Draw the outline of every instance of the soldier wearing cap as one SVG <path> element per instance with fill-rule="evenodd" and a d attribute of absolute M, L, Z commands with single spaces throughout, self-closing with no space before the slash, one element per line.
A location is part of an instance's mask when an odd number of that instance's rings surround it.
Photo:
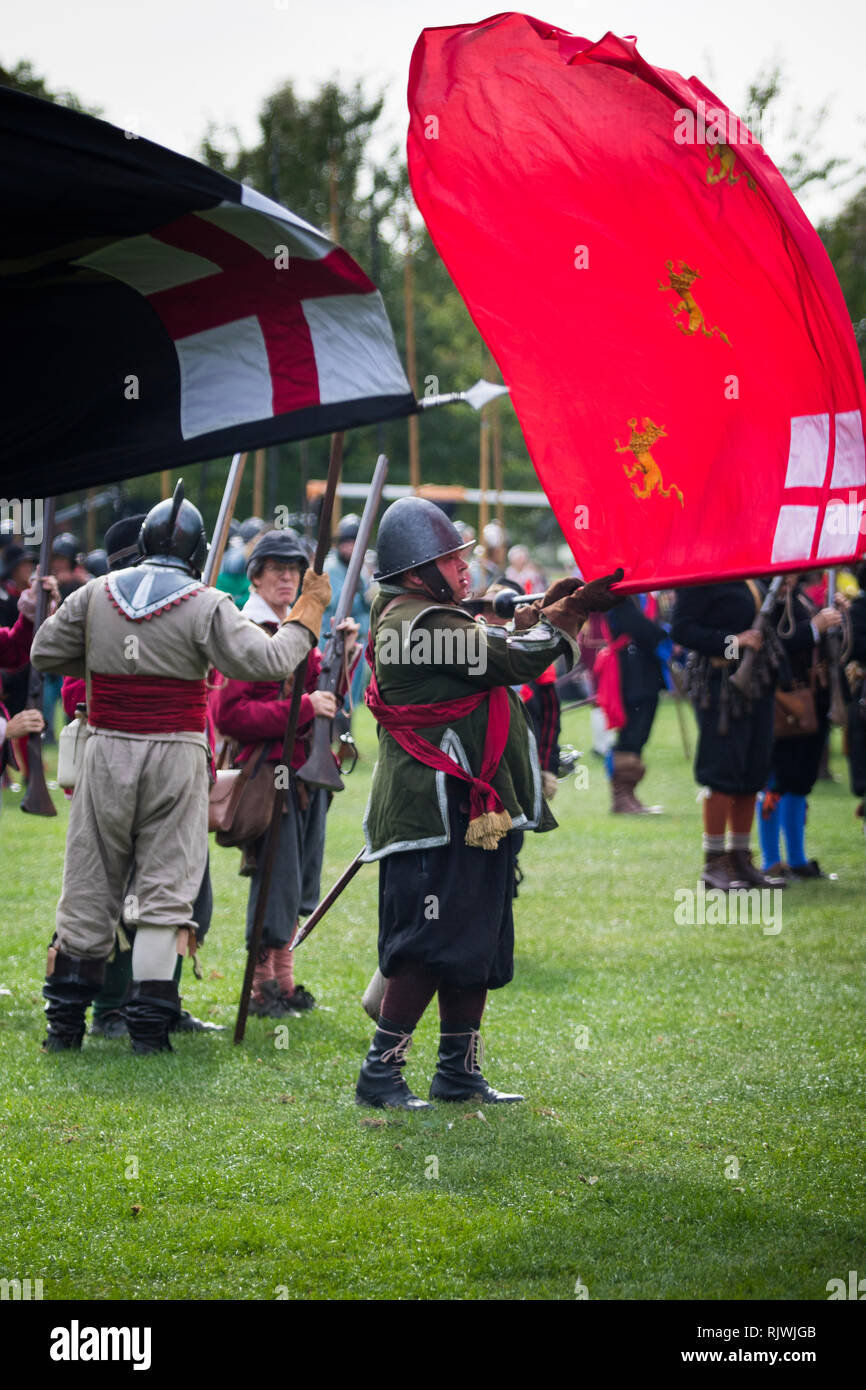
<path fill-rule="evenodd" d="M 291 784 L 277 791 L 284 803 L 269 895 L 265 910 L 261 946 L 255 965 L 250 1014 L 275 1018 L 314 1007 L 314 996 L 294 979 L 291 945 L 301 915 L 309 914 L 318 903 L 329 793 L 323 788 L 307 787 L 292 777 Z M 291 690 L 278 681 L 232 679 L 220 689 L 214 714 L 220 731 L 240 744 L 236 766 L 256 756 L 273 765 L 282 761 L 283 742 L 291 706 Z M 242 611 L 244 616 L 270 634 L 277 632 L 301 585 L 310 560 L 305 543 L 290 527 L 264 533 L 255 543 L 246 568 L 252 592 Z M 333 693 L 317 690 L 322 658 L 315 647 L 308 660 L 305 690 L 300 703 L 298 729 L 290 764 L 297 770 L 307 759 L 307 739 L 316 716 L 334 717 L 338 705 Z M 245 855 L 251 876 L 246 925 L 248 945 L 251 938 L 263 873 L 262 841 Z M 347 618 L 347 652 L 351 655 L 358 626 Z"/>
<path fill-rule="evenodd" d="M 442 511 L 427 499 L 403 498 L 387 509 L 378 530 L 379 593 L 373 603 L 368 658 L 375 669 L 365 698 L 379 724 L 379 754 L 365 820 L 366 860 L 379 860 L 379 967 L 387 982 L 374 1039 L 357 1079 L 357 1103 L 416 1110 L 428 1104 L 410 1091 L 402 1073 L 414 1028 L 436 992 L 440 1014 L 439 1058 L 430 1099 L 461 1101 L 477 1097 L 489 1103 L 516 1101 L 523 1097 L 494 1090 L 481 1071 L 480 1026 L 488 989 L 505 986 L 513 975 L 514 835 L 515 831 L 552 829 L 557 825 L 544 799 L 535 742 L 525 710 L 511 687 L 535 678 L 560 654 L 571 664 L 577 655 L 575 638 L 589 610 L 607 610 L 616 600 L 609 589 L 623 571 L 580 589 L 579 580 L 559 581 L 539 601 L 522 607 L 512 630 L 479 624 L 462 605 L 469 588 L 466 544 Z"/>
<path fill-rule="evenodd" d="M 31 656 L 38 669 L 87 677 L 89 734 L 70 812 L 63 881 L 44 989 L 48 1027 L 47 1050 L 80 1048 L 87 1006 L 98 993 L 122 911 L 134 920 L 133 985 L 124 1011 L 134 1052 L 171 1050 L 167 1035 L 181 1008 L 174 973 L 177 954 L 194 928 L 193 905 L 202 880 L 207 854 L 208 754 L 205 675 L 211 665 L 230 675 L 278 680 L 287 676 L 315 641 L 331 588 L 325 578 L 308 571 L 302 595 L 272 638 L 239 614 L 229 597 L 200 582 L 208 545 L 201 516 L 177 486 L 174 496 L 150 510 L 141 529 L 142 562 L 94 580 L 74 592 L 37 633 Z"/>

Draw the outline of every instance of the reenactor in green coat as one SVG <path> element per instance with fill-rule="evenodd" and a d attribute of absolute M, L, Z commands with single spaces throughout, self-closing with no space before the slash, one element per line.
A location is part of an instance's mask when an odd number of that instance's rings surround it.
<path fill-rule="evenodd" d="M 403 498 L 387 509 L 377 536 L 380 591 L 372 607 L 368 657 L 374 673 L 365 698 L 379 724 L 379 755 L 365 819 L 366 859 L 380 861 L 379 967 L 387 981 L 376 1032 L 357 1082 L 358 1103 L 411 1109 L 427 1108 L 427 1102 L 412 1094 L 402 1073 L 414 1029 L 434 994 L 438 994 L 441 1027 L 438 1065 L 429 1093 L 434 1100 L 508 1102 L 524 1098 L 496 1091 L 483 1076 L 480 1026 L 488 989 L 505 986 L 513 976 L 515 862 L 523 832 L 553 830 L 557 824 L 545 800 L 535 740 L 525 709 L 513 688 L 535 678 L 561 655 L 570 667 L 577 658 L 576 635 L 590 611 L 606 611 L 619 599 L 609 591 L 622 572 L 585 586 L 573 578 L 553 585 L 541 600 L 519 607 L 512 630 L 479 622 L 460 604 L 469 594 L 469 569 L 461 536 L 437 505 L 423 498 Z"/>

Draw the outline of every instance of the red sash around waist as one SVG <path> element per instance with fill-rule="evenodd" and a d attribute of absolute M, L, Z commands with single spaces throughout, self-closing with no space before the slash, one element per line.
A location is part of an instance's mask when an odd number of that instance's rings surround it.
<path fill-rule="evenodd" d="M 496 772 L 506 744 L 510 725 L 510 710 L 505 687 L 497 687 L 452 700 L 412 705 L 388 705 L 382 700 L 374 673 L 365 693 L 365 701 L 376 719 L 414 759 L 434 769 L 470 783 L 470 822 L 486 813 L 503 813 L 503 803 L 489 780 Z M 489 700 L 488 719 L 480 774 L 477 778 L 465 772 L 458 762 L 426 739 L 414 733 L 413 729 L 446 724 L 462 718 L 476 710 L 485 700 Z"/>
<path fill-rule="evenodd" d="M 206 727 L 207 697 L 206 681 L 130 675 L 112 675 L 92 673 L 88 714 L 88 722 L 95 727 L 130 733 L 149 734 L 172 732 L 204 732 Z"/>

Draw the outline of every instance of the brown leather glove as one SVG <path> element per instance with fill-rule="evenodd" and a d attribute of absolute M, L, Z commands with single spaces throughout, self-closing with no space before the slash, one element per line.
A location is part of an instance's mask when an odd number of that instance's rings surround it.
<path fill-rule="evenodd" d="M 513 624 L 515 632 L 522 632 L 535 625 L 541 615 L 541 602 L 537 600 L 532 603 L 518 604 L 514 610 Z"/>
<path fill-rule="evenodd" d="M 548 587 L 539 606 L 544 608 L 566 597 L 570 596 L 583 586 L 583 581 L 575 577 L 569 577 L 557 581 Z"/>
<path fill-rule="evenodd" d="M 326 574 L 318 574 L 309 567 L 304 576 L 301 594 L 288 614 L 286 621 L 300 622 L 318 639 L 324 612 L 330 601 L 332 593 L 330 580 Z"/>
<path fill-rule="evenodd" d="M 622 596 L 611 592 L 611 585 L 620 582 L 624 576 L 623 568 L 618 568 L 614 573 L 587 583 L 573 593 L 542 609 L 541 616 L 552 625 L 575 637 L 591 612 L 607 612 L 622 601 Z"/>

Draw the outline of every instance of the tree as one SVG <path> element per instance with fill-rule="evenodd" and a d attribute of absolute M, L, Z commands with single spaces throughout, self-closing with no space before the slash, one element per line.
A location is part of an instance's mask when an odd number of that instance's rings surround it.
<path fill-rule="evenodd" d="M 21 59 L 11 71 L 0 66 L 0 85 L 76 110 L 93 115 L 101 115 L 101 108 L 86 107 L 73 92 L 66 90 L 55 93 L 50 91 L 42 78 L 36 75 L 30 62 Z"/>
<path fill-rule="evenodd" d="M 835 218 L 825 221 L 818 229 L 838 277 L 853 323 L 863 365 L 866 372 L 866 185 L 864 185 Z"/>

